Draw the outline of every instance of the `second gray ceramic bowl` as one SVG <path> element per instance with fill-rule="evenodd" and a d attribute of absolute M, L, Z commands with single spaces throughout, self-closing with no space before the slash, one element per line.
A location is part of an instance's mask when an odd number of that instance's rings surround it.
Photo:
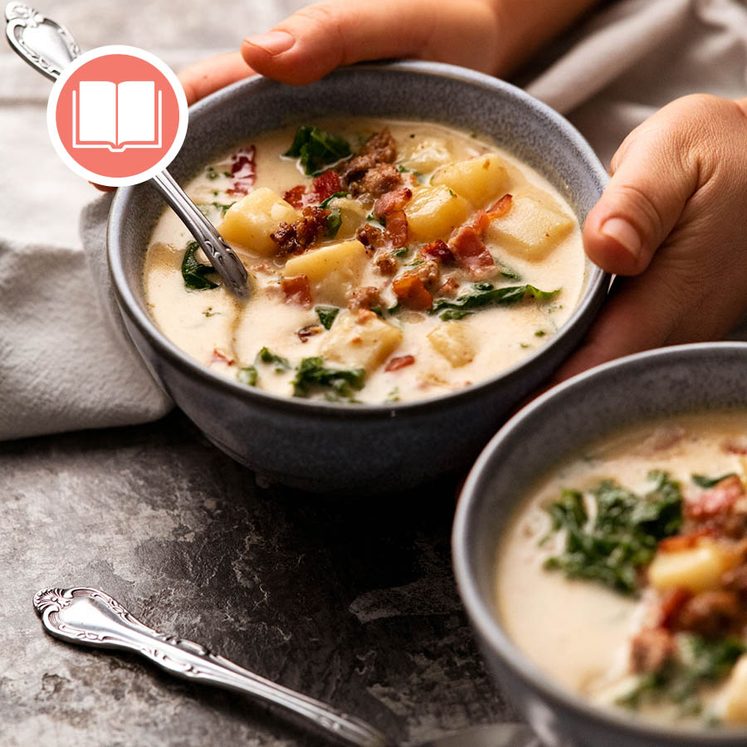
<path fill-rule="evenodd" d="M 403 489 L 451 470 L 466 467 L 515 405 L 552 373 L 580 341 L 605 296 L 608 277 L 590 265 L 584 296 L 573 316 L 557 336 L 521 364 L 493 378 L 447 396 L 421 402 L 376 406 L 349 406 L 282 398 L 221 378 L 178 349 L 156 328 L 145 307 L 142 278 L 144 257 L 150 234 L 164 205 L 149 186 L 119 189 L 112 206 L 108 232 L 108 255 L 115 293 L 127 330 L 147 365 L 178 405 L 220 449 L 271 480 L 314 491 L 372 493 Z M 431 63 L 395 63 L 342 68 L 316 84 L 293 88 L 261 78 L 248 79 L 216 93 L 192 108 L 186 144 L 170 169 L 180 182 L 192 177 L 210 159 L 263 131 L 328 115 L 354 115 L 437 121 L 486 135 L 544 174 L 569 202 L 581 222 L 601 194 L 607 175 L 588 145 L 565 119 L 518 89 L 496 79 L 459 68 Z"/>
<path fill-rule="evenodd" d="M 747 389 L 744 382 L 747 369 L 747 343 L 714 343 L 681 346 L 647 352 L 615 361 L 578 376 L 543 395 L 515 416 L 486 447 L 470 474 L 460 499 L 453 534 L 454 566 L 461 595 L 485 657 L 497 680 L 547 745 L 557 747 L 743 747 L 747 741 L 745 729 L 703 732 L 662 729 L 619 714 L 594 708 L 552 682 L 512 644 L 495 613 L 495 562 L 500 539 L 519 504 L 541 474 L 588 444 L 623 427 L 657 417 L 728 408 L 747 408 Z"/>

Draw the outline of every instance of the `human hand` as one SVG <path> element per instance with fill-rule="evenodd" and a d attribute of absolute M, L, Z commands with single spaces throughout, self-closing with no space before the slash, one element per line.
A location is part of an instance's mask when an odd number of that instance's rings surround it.
<path fill-rule="evenodd" d="M 268 33 L 245 39 L 240 53 L 227 54 L 194 64 L 180 74 L 190 103 L 234 81 L 256 72 L 287 83 L 300 84 L 317 80 L 338 66 L 362 61 L 389 58 L 411 58 L 432 60 L 461 65 L 490 74 L 505 75 L 527 59 L 548 40 L 559 33 L 584 11 L 593 6 L 597 0 L 538 0 L 528 3 L 524 0 L 442 0 L 438 3 L 425 0 L 325 0 L 305 7 L 280 23 Z"/>
<path fill-rule="evenodd" d="M 584 227 L 584 245 L 589 258 L 606 271 L 624 276 L 582 345 L 556 375 L 557 381 L 614 358 L 663 345 L 720 339 L 747 313 L 747 237 L 743 224 L 747 195 L 747 101 L 737 102 L 706 95 L 690 95 L 672 102 L 630 133 L 611 161 L 612 177 L 601 199 L 588 215 Z"/>

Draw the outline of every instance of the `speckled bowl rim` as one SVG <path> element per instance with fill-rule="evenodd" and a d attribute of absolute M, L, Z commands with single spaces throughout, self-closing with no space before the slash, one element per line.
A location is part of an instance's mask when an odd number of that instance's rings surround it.
<path fill-rule="evenodd" d="M 598 302 L 598 297 L 608 286 L 611 276 L 587 260 L 587 280 L 582 299 L 558 333 L 546 344 L 513 366 L 496 375 L 456 391 L 408 402 L 375 404 L 363 403 L 352 405 L 348 404 L 286 397 L 246 386 L 214 373 L 181 350 L 163 334 L 140 304 L 126 279 L 117 227 L 128 219 L 127 206 L 135 191 L 144 185 L 117 189 L 110 211 L 106 236 L 108 265 L 116 299 L 140 332 L 159 352 L 189 375 L 210 385 L 220 387 L 237 397 L 261 402 L 293 412 L 310 412 L 335 418 L 389 418 L 401 412 L 418 413 L 437 408 L 446 401 L 451 403 L 480 396 L 485 390 L 519 377 L 538 360 L 569 335 Z M 567 120 L 554 110 L 517 87 L 500 79 L 457 66 L 433 62 L 395 61 L 360 64 L 339 69 L 326 77 L 345 75 L 354 70 L 369 69 L 411 73 L 448 78 L 484 88 L 488 92 L 499 91 L 518 100 L 557 127 L 579 158 L 603 187 L 609 178 L 598 158 L 584 138 Z M 230 85 L 208 96 L 190 108 L 190 118 L 208 116 L 214 108 L 223 106 L 242 90 L 280 84 L 260 76 L 255 76 Z"/>
<path fill-rule="evenodd" d="M 709 747 L 721 745 L 733 747 L 737 739 L 747 740 L 747 727 L 728 727 L 723 732 L 711 733 L 686 728 L 671 729 L 653 724 L 626 719 L 625 715 L 595 707 L 556 683 L 523 654 L 504 629 L 488 601 L 481 595 L 472 567 L 468 545 L 471 534 L 470 517 L 482 499 L 483 485 L 492 473 L 489 467 L 496 455 L 526 420 L 534 418 L 547 404 L 573 390 L 585 390 L 593 380 L 612 372 L 623 378 L 627 369 L 633 371 L 643 363 L 670 358 L 675 361 L 720 350 L 744 354 L 747 366 L 747 342 L 714 342 L 687 344 L 655 349 L 624 357 L 583 372 L 544 393 L 512 417 L 485 447 L 468 475 L 459 497 L 452 532 L 452 552 L 454 572 L 460 596 L 473 626 L 492 651 L 517 678 L 524 681 L 548 703 L 573 712 L 576 717 L 609 729 L 611 740 L 616 729 L 641 739 L 641 744 L 658 744 L 657 739 L 683 747 Z M 515 512 L 516 504 L 509 508 Z"/>

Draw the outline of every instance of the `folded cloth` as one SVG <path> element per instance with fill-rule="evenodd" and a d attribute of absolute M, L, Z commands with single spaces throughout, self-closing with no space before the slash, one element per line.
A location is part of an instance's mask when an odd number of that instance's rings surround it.
<path fill-rule="evenodd" d="M 7 439 L 71 430 L 123 425 L 153 420 L 163 415 L 170 406 L 169 400 L 152 379 L 125 338 L 121 321 L 103 311 L 101 300 L 92 290 L 94 283 L 85 253 L 73 249 L 31 244 L 22 245 L 0 240 L 0 315 L 2 322 L 0 341 L 0 437 Z M 87 211 L 89 237 L 105 222 L 109 200 L 104 198 Z"/>
<path fill-rule="evenodd" d="M 167 411 L 171 403 L 149 375 L 126 340 L 113 299 L 105 265 L 104 238 L 109 199 L 104 196 L 83 211 L 81 233 L 88 260 L 80 250 L 0 240 L 0 317 L 4 323 L 0 341 L 0 440 L 75 429 L 142 423 L 158 418 Z M 731 97 L 744 96 L 747 80 L 747 7 L 738 0 L 621 0 L 600 11 L 540 57 L 521 81 L 528 91 L 570 117 L 606 163 L 624 136 L 658 108 L 678 96 L 700 90 Z M 19 92 L 19 107 L 28 103 Z M 0 105 L 8 104 L 0 89 Z M 747 339 L 741 330 L 736 336 Z"/>

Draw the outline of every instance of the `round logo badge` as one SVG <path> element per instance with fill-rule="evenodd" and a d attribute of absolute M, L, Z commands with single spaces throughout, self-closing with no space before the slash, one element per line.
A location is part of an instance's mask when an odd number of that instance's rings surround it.
<path fill-rule="evenodd" d="M 182 86 L 173 71 L 153 54 L 131 46 L 113 45 L 96 48 L 82 55 L 64 69 L 54 86 L 48 103 L 47 122 L 52 144 L 63 161 L 73 172 L 90 181 L 107 186 L 117 187 L 137 184 L 149 179 L 169 165 L 183 144 L 188 124 L 187 102 Z"/>

